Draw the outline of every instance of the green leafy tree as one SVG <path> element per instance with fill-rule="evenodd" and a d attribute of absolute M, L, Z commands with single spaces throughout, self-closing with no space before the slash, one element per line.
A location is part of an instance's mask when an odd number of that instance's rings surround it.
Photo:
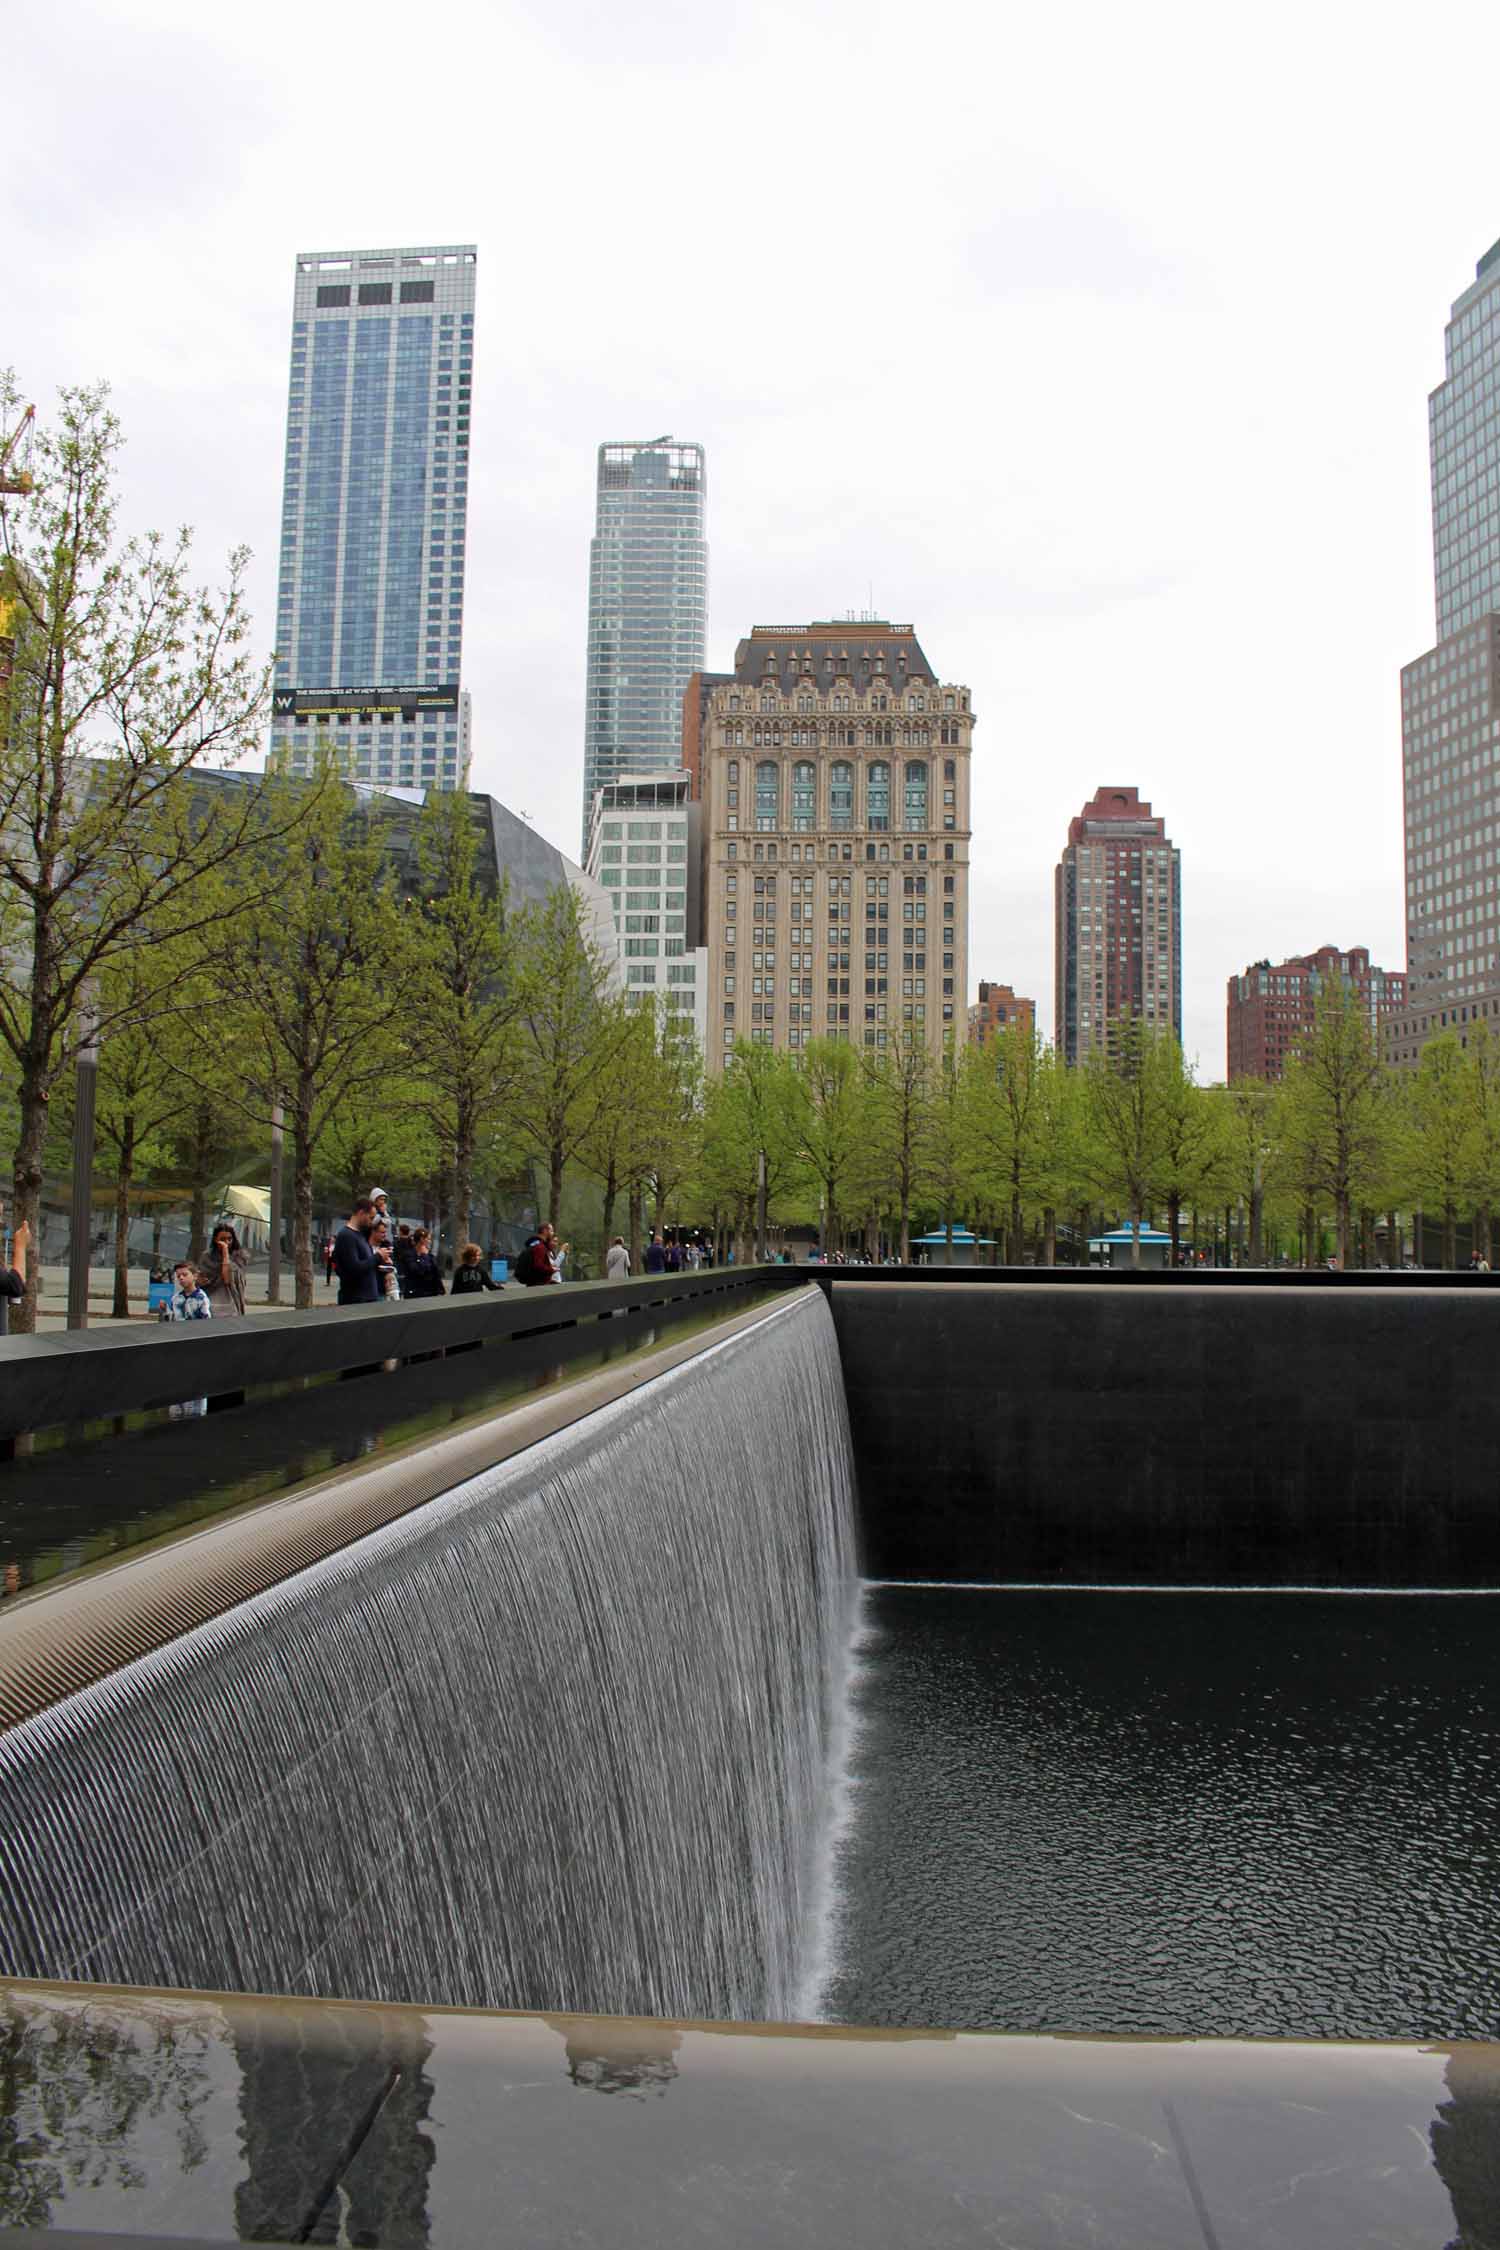
<path fill-rule="evenodd" d="M 1139 1266 L 1141 1229 L 1149 1222 L 1164 1171 L 1173 1128 L 1171 1108 L 1172 1066 L 1163 1051 L 1167 1037 L 1135 1018 L 1120 1023 L 1112 1049 L 1091 1055 L 1084 1069 L 1085 1160 L 1098 1191 L 1119 1204 L 1132 1230 L 1131 1264 Z"/>
<path fill-rule="evenodd" d="M 1327 986 L 1317 997 L 1313 1025 L 1287 1063 L 1277 1110 L 1280 1134 L 1307 1213 L 1308 1261 L 1315 1259 L 1316 1210 L 1320 1201 L 1333 1210 L 1340 1265 L 1349 1263 L 1355 1205 L 1378 1194 L 1390 1151 L 1392 1115 L 1385 1094 L 1384 1076 L 1366 1011 L 1351 985 Z"/>
<path fill-rule="evenodd" d="M 407 907 L 403 1013 L 410 1029 L 410 1072 L 432 1133 L 451 1166 L 452 1195 L 460 1226 L 466 1226 L 473 1199 L 475 1154 L 487 1119 L 511 1108 L 527 1056 L 522 1020 L 526 997 L 521 970 L 521 936 L 503 881 L 498 894 L 486 878 L 471 802 L 463 793 L 429 793 L 419 824 L 416 852 L 420 891 Z"/>
<path fill-rule="evenodd" d="M 49 1101 L 72 1064 L 91 1003 L 101 1039 L 113 1035 L 125 1019 L 108 1014 L 107 973 L 141 942 L 205 928 L 223 908 L 222 875 L 265 851 L 273 839 L 264 786 L 249 776 L 211 790 L 197 783 L 201 770 L 254 752 L 263 734 L 268 673 L 250 654 L 244 550 L 232 553 L 219 591 L 192 585 L 190 533 L 120 540 L 114 474 L 121 433 L 101 387 L 62 391 L 55 425 L 39 432 L 33 491 L 0 497 L 0 565 L 11 613 L 12 669 L 0 713 L 0 1033 L 17 1071 L 18 1118 L 12 1170 L 16 1213 L 36 1234 Z M 0 422 L 15 416 L 16 385 L 0 377 Z M 34 1327 L 34 1285 L 13 1316 L 18 1332 Z M 283 808 L 289 827 L 303 817 L 301 804 Z"/>
<path fill-rule="evenodd" d="M 847 1041 L 818 1039 L 802 1050 L 800 1122 L 803 1153 L 818 1190 L 820 1206 L 819 1242 L 823 1250 L 842 1247 L 844 1199 L 857 1183 L 861 1158 L 869 1143 L 869 1089 L 856 1052 Z"/>
<path fill-rule="evenodd" d="M 596 1131 L 603 1106 L 610 1100 L 614 1058 L 631 1038 L 631 1010 L 610 988 L 606 961 L 585 924 L 579 895 L 564 883 L 519 918 L 518 974 L 520 1055 L 513 1096 L 514 1113 L 527 1141 L 547 1168 L 549 1221 L 556 1227 L 560 1221 L 565 1168 L 571 1158 L 581 1158 Z"/>
<path fill-rule="evenodd" d="M 1005 1260 L 1018 1266 L 1024 1259 L 1026 1213 L 1049 1204 L 1052 1111 L 1049 1058 L 1033 1024 L 1016 1020 L 982 1045 L 967 1047 L 962 1061 L 960 1094 L 969 1149 L 981 1197 L 1006 1213 Z"/>
<path fill-rule="evenodd" d="M 1217 1104 L 1198 1085 L 1175 1036 L 1159 1034 L 1151 1056 L 1161 1117 L 1161 1141 L 1155 1193 L 1166 1211 L 1173 1266 L 1180 1262 L 1182 1211 L 1226 1185 L 1225 1150 Z"/>
<path fill-rule="evenodd" d="M 292 1150 L 292 1225 L 296 1304 L 302 1310 L 313 1303 L 312 1233 L 315 1156 L 336 1112 L 355 1100 L 379 1104 L 401 1063 L 392 1011 L 410 955 L 378 824 L 343 784 L 321 772 L 312 791 L 293 781 L 279 785 L 286 793 L 308 795 L 307 812 L 288 844 L 273 839 L 285 816 L 274 805 L 260 879 L 238 887 L 211 955 L 225 996 L 221 1052 L 228 1058 L 221 1091 L 246 1116 L 268 1128 L 275 1103 L 283 1110 Z"/>
<path fill-rule="evenodd" d="M 1451 1270 L 1457 1264 L 1456 1233 L 1459 1210 L 1470 1198 L 1478 1171 L 1473 1067 L 1456 1034 L 1450 1030 L 1430 1040 L 1423 1048 L 1418 1066 L 1405 1091 L 1403 1167 L 1418 1202 L 1441 1216 L 1443 1265 Z"/>
<path fill-rule="evenodd" d="M 869 1097 L 866 1109 L 869 1167 L 887 1183 L 885 1204 L 894 1219 L 901 1263 L 911 1262 L 911 1212 L 929 1182 L 932 1113 L 935 1075 L 929 1046 L 910 1026 L 898 1030 L 884 1049 L 865 1050 L 863 1060 Z"/>
<path fill-rule="evenodd" d="M 1265 1263 L 1265 1221 L 1267 1193 L 1274 1166 L 1275 1089 L 1265 1081 L 1239 1078 L 1211 1096 L 1218 1109 L 1222 1176 L 1230 1193 L 1244 1206 L 1248 1224 L 1247 1259 L 1255 1268 Z"/>
<path fill-rule="evenodd" d="M 139 1173 L 161 1163 L 169 1153 L 167 1134 L 189 1096 L 180 1068 L 194 1034 L 193 1000 L 206 1000 L 182 973 L 177 947 L 161 943 L 132 951 L 113 964 L 104 981 L 105 1010 L 113 1026 L 100 1051 L 96 1088 L 96 1144 L 114 1184 L 113 1318 L 129 1318 L 129 1232 L 131 1195 Z"/>
<path fill-rule="evenodd" d="M 731 1211 L 742 1255 L 753 1240 L 757 1256 L 765 1253 L 758 1215 L 763 1164 L 766 1210 L 771 1215 L 803 1186 L 806 1178 L 802 1121 L 803 1096 L 791 1058 L 768 1046 L 739 1041 L 721 1073 L 706 1088 L 703 1139 L 703 1164 L 706 1185 L 720 1207 Z"/>

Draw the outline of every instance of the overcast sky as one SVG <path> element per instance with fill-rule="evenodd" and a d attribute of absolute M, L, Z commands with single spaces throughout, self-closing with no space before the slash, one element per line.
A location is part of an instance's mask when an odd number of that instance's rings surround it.
<path fill-rule="evenodd" d="M 255 549 L 255 612 L 271 638 L 293 263 L 297 251 L 473 239 L 480 248 L 464 674 L 475 700 L 475 779 L 577 855 L 588 560 L 596 444 L 669 430 L 707 446 L 711 666 L 724 667 L 748 627 L 866 609 L 915 625 L 939 676 L 971 685 L 976 711 L 971 974 L 1013 983 L 1053 1026 L 1052 872 L 1071 817 L 1098 785 L 1133 782 L 1164 816 L 1183 859 L 1185 1044 L 1207 1080 L 1224 1075 L 1224 981 L 1253 958 L 1363 942 L 1384 965 L 1403 965 L 1398 669 L 1434 640 L 1425 397 L 1440 377 L 1446 310 L 1500 230 L 1500 181 L 1484 99 L 1500 58 L 1495 9 L 1439 7 L 1401 38 L 1352 7 L 983 9 L 950 1 L 746 7 L 708 0 L 443 7 L 263 4 L 250 12 L 138 0 L 28 12 L 7 36 L 4 360 L 43 407 L 60 382 L 107 376 L 127 431 L 126 520 L 195 526 L 205 571 L 239 540 Z"/>

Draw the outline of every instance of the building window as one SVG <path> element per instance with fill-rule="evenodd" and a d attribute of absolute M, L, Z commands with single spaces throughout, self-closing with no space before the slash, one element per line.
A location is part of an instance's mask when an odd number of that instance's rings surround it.
<path fill-rule="evenodd" d="M 816 790 L 816 774 L 813 762 L 800 760 L 793 768 L 792 789 L 792 823 L 795 830 L 810 831 L 815 824 Z"/>
<path fill-rule="evenodd" d="M 866 791 L 866 825 L 871 831 L 882 832 L 889 828 L 890 814 L 890 768 L 885 761 L 875 761 L 868 768 Z"/>
<path fill-rule="evenodd" d="M 905 767 L 904 811 L 905 825 L 908 830 L 925 829 L 928 825 L 928 768 L 925 761 L 908 761 Z"/>
<path fill-rule="evenodd" d="M 763 761 L 757 764 L 755 772 L 755 803 L 756 825 L 758 831 L 775 830 L 779 825 L 779 769 L 773 761 Z"/>
<path fill-rule="evenodd" d="M 829 826 L 834 829 L 848 829 L 852 826 L 854 794 L 852 765 L 846 761 L 837 761 L 831 767 L 829 803 Z"/>

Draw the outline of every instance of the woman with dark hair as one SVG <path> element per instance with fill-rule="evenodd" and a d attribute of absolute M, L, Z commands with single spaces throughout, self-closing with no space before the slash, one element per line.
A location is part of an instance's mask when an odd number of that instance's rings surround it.
<path fill-rule="evenodd" d="M 245 1287 L 248 1259 L 231 1224 L 221 1220 L 213 1229 L 208 1255 L 199 1269 L 199 1285 L 208 1297 L 213 1321 L 245 1317 Z"/>
<path fill-rule="evenodd" d="M 432 1254 L 430 1233 L 426 1228 L 418 1227 L 413 1232 L 411 1239 L 412 1247 L 404 1280 L 404 1293 L 413 1298 L 437 1297 L 445 1294 L 445 1287 L 436 1257 Z"/>

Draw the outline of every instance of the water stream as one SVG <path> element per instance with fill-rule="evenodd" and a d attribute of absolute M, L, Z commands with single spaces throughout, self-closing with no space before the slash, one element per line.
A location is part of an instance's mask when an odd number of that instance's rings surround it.
<path fill-rule="evenodd" d="M 757 2018 L 792 2015 L 811 1973 L 828 1760 L 855 1587 L 852 1468 L 838 1354 L 826 1305 L 800 1298 L 597 1414 L 0 1737 L 0 1970 L 18 1975 L 514 2007 Z"/>

